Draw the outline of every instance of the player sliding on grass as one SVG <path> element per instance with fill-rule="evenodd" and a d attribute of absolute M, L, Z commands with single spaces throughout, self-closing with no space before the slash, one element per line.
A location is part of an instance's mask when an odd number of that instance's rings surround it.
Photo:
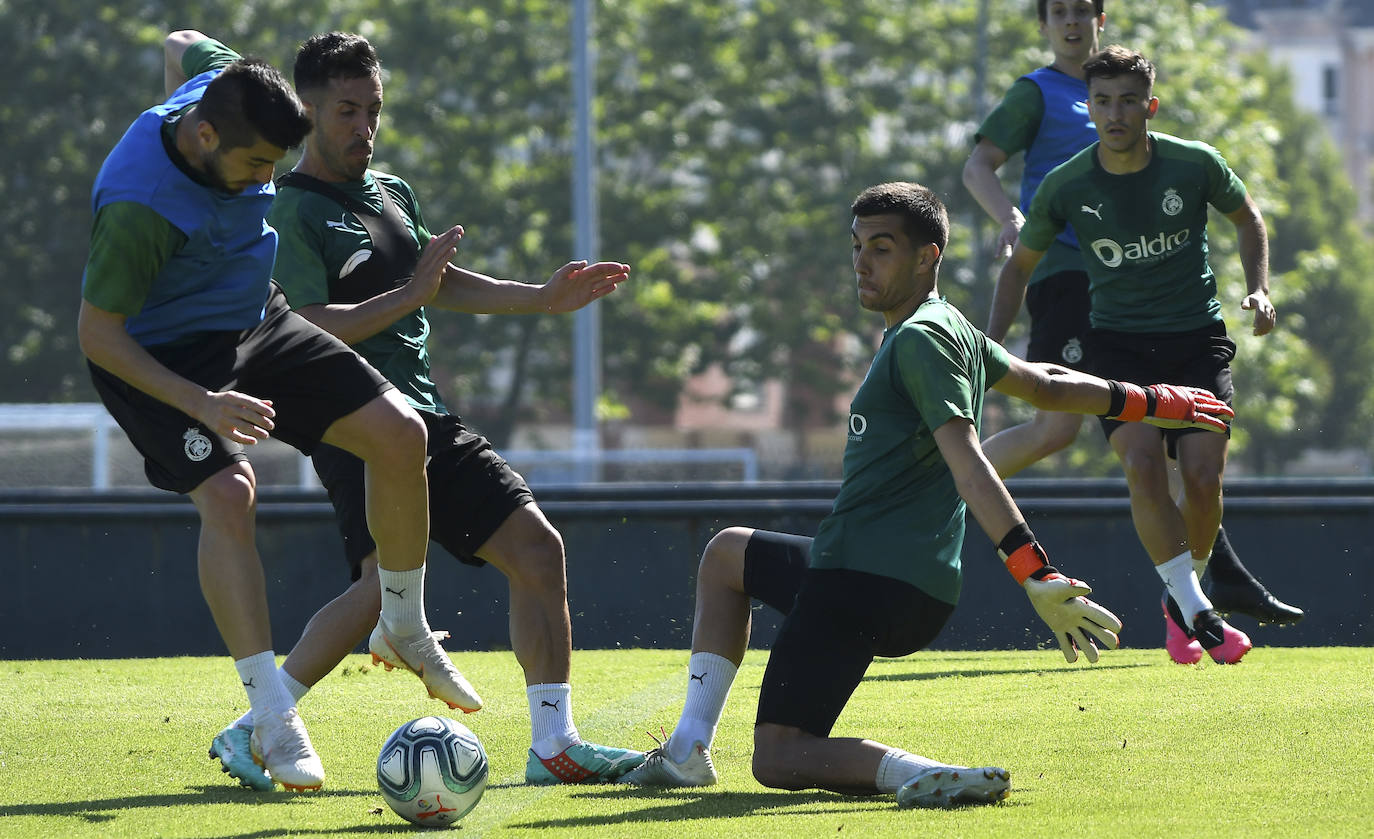
<path fill-rule="evenodd" d="M 294 171 L 282 177 L 268 221 L 280 232 L 275 274 L 292 306 L 306 318 L 345 341 L 386 375 L 428 427 L 429 536 L 463 564 L 496 566 L 509 583 L 511 648 L 524 672 L 532 733 L 524 778 L 531 784 L 612 781 L 641 763 L 642 752 L 584 742 L 574 722 L 570 682 L 571 633 L 563 543 L 524 481 L 483 437 L 470 431 L 446 407 L 429 373 L 427 312 L 438 308 L 477 313 L 561 313 L 575 310 L 614 291 L 628 276 L 629 266 L 618 262 L 567 263 L 542 285 L 499 280 L 448 263 L 461 226 L 431 238 L 411 187 L 400 178 L 369 169 L 383 102 L 380 64 L 373 46 L 362 36 L 335 32 L 312 37 L 298 49 L 294 70 L 295 86 L 315 124 Z M 354 584 L 315 614 L 279 672 L 297 702 L 365 638 L 377 660 L 418 674 L 433 694 L 465 712 L 481 709 L 483 700 L 464 678 L 459 692 L 435 692 L 431 672 L 377 618 L 386 601 L 377 584 L 378 545 L 369 532 L 363 462 L 341 447 L 322 446 L 313 453 L 313 463 L 334 506 Z M 271 783 L 242 752 L 253 720 L 245 715 L 215 736 L 210 751 L 228 772 L 246 785 L 262 788 Z M 187 55 L 212 55 L 225 49 L 218 41 L 200 40 Z"/>
<path fill-rule="evenodd" d="M 758 702 L 752 771 L 762 785 L 786 789 L 820 788 L 856 795 L 895 793 L 900 807 L 999 801 L 1009 793 L 1009 773 L 1002 768 L 956 766 L 867 740 L 829 737 L 834 723 L 875 656 L 905 656 L 930 644 L 950 616 L 959 597 L 965 509 L 971 510 L 1071 663 L 1081 653 L 1095 663 L 1098 643 L 1115 649 L 1121 624 L 1112 613 L 1084 597 L 1092 589 L 1054 569 L 979 446 L 978 432 L 986 389 L 991 387 L 1044 408 L 1220 431 L 1233 412 L 1205 391 L 1161 385 L 1144 388 L 1015 358 L 968 323 L 937 291 L 937 273 L 949 234 L 946 209 L 928 188 L 907 182 L 869 187 L 852 202 L 853 263 L 861 306 L 884 315 L 884 339 L 851 405 L 840 493 L 814 539 L 741 527 L 726 528 L 710 540 L 700 563 L 686 703 L 672 735 L 623 780 L 649 786 L 705 786 L 717 781 L 709 749 L 749 637 L 751 597 L 786 614 L 767 666 Z"/>

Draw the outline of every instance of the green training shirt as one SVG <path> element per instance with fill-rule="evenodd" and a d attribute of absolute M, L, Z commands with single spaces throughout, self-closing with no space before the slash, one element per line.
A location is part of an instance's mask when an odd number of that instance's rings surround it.
<path fill-rule="evenodd" d="M 1001 101 L 983 121 L 974 137 L 974 144 L 985 138 L 1009 157 L 1027 151 L 1035 140 L 1044 112 L 1044 99 L 1038 86 L 1031 79 L 1019 78 L 1008 90 Z M 1080 251 L 1055 238 L 1033 271 L 1027 284 L 1033 284 L 1058 273 L 1083 270 L 1083 260 Z"/>
<path fill-rule="evenodd" d="M 280 187 L 267 218 L 279 236 L 274 276 L 293 308 L 330 302 L 329 283 L 348 274 L 371 255 L 371 238 L 355 215 L 325 195 L 288 185 Z M 430 328 L 423 308 L 405 315 L 375 335 L 353 345 L 354 349 L 391 381 L 415 408 L 441 413 L 447 412 L 431 376 L 426 342 Z M 414 240 L 417 252 L 430 237 L 411 186 L 398 177 L 369 170 L 361 180 L 330 184 L 347 195 L 380 212 L 384 203 L 379 189 L 386 189 L 395 201 Z"/>
<path fill-rule="evenodd" d="M 811 550 L 812 567 L 852 569 L 905 581 L 945 603 L 956 604 L 961 586 L 961 554 L 966 508 L 935 442 L 932 430 L 959 416 L 980 427 L 985 390 L 1006 375 L 1010 363 L 1005 350 L 971 325 L 958 310 L 942 298 L 925 301 L 907 321 L 888 330 L 865 378 L 851 404 L 842 485 L 829 515 L 822 521 Z"/>
<path fill-rule="evenodd" d="M 1148 132 L 1153 147 L 1150 162 L 1139 172 L 1121 175 L 1106 172 L 1097 159 L 1097 142 L 1050 172 L 1037 191 L 1020 238 L 1027 247 L 1043 251 L 1066 224 L 1073 223 L 1090 280 L 1093 327 L 1128 332 L 1180 332 L 1198 330 L 1222 319 L 1215 278 L 1207 260 L 1207 205 L 1225 214 L 1243 207 L 1247 190 L 1218 151 L 1204 143 Z"/>

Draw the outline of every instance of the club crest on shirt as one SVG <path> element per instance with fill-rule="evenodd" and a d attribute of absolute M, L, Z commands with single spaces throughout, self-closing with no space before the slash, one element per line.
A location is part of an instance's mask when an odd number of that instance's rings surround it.
<path fill-rule="evenodd" d="M 1176 216 L 1184 209 L 1184 203 L 1182 198 L 1174 188 L 1168 188 L 1164 195 L 1161 206 L 1163 212 L 1170 216 Z"/>
<path fill-rule="evenodd" d="M 184 444 L 184 452 L 188 459 L 194 462 L 204 461 L 210 454 L 212 450 L 211 440 L 195 427 L 191 427 L 183 434 Z"/>
<path fill-rule="evenodd" d="M 1068 340 L 1063 347 L 1061 351 L 1061 357 L 1066 363 L 1073 364 L 1079 364 L 1084 358 L 1083 348 L 1079 339 L 1075 337 Z"/>

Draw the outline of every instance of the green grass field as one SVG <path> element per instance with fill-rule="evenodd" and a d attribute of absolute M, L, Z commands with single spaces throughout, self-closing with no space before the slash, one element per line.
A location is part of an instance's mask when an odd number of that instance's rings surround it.
<path fill-rule="evenodd" d="M 461 653 L 457 662 L 483 693 L 488 708 L 462 719 L 483 741 L 491 759 L 491 784 L 479 807 L 454 829 L 459 836 L 704 837 L 920 836 L 925 837 L 1372 837 L 1374 829 L 1374 648 L 1255 649 L 1239 667 L 1171 665 L 1161 649 L 1112 651 L 1096 666 L 1066 666 L 1058 652 L 929 652 L 875 663 L 834 733 L 867 736 L 950 762 L 1003 765 L 1012 772 L 1012 794 L 1004 804 L 947 811 L 897 811 L 891 799 L 765 790 L 750 775 L 751 727 L 765 654 L 751 652 L 736 683 L 713 753 L 723 783 L 705 790 L 651 791 L 619 786 L 532 788 L 521 783 L 529 727 L 520 671 L 509 653 Z M 314 794 L 256 793 L 234 786 L 205 755 L 210 736 L 243 710 L 245 701 L 227 658 L 0 662 L 0 837 L 47 837 L 318 837 L 428 833 L 403 823 L 386 808 L 376 789 L 373 764 L 382 741 L 401 721 L 443 710 L 411 676 L 374 669 L 356 655 L 323 681 L 300 706 L 328 772 L 325 789 Z M 642 748 L 653 744 L 645 732 L 674 724 L 683 694 L 684 651 L 577 651 L 574 658 L 574 713 L 585 738 Z"/>

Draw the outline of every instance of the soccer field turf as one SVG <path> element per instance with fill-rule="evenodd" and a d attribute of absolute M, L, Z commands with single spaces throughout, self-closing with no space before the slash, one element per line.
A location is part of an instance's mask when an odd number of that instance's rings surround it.
<path fill-rule="evenodd" d="M 491 783 L 480 805 L 455 828 L 457 836 L 702 837 L 920 836 L 925 837 L 1374 837 L 1374 648 L 1260 648 L 1235 667 L 1173 665 L 1162 650 L 1113 650 L 1095 666 L 1065 664 L 1058 651 L 930 652 L 875 663 L 836 727 L 836 736 L 867 736 L 948 762 L 1003 765 L 1012 775 L 1012 794 L 1004 804 L 947 811 L 896 810 L 891 797 L 851 798 L 827 793 L 770 791 L 754 782 L 749 770 L 753 712 L 766 654 L 751 651 L 737 680 L 713 751 L 722 784 L 708 789 L 660 791 L 617 786 L 529 787 L 522 783 L 528 725 L 522 675 L 509 652 L 460 653 L 454 659 L 484 695 L 486 710 L 460 718 L 480 736 L 491 758 Z M 300 706 L 328 774 L 324 790 L 311 794 L 257 793 L 235 786 L 205 754 L 210 738 L 246 707 L 228 658 L 0 662 L 0 837 L 317 837 L 415 833 L 386 808 L 376 788 L 373 764 L 383 739 L 404 720 L 445 711 L 411 676 L 374 667 L 355 655 L 317 686 Z M 584 738 L 644 749 L 654 743 L 645 732 L 675 723 L 684 692 L 685 651 L 576 651 L 572 708 Z"/>

